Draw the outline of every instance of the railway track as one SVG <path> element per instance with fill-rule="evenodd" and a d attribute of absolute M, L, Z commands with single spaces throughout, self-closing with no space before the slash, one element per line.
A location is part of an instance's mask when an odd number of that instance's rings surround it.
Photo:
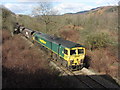
<path fill-rule="evenodd" d="M 78 71 L 70 71 L 62 66 L 60 65 L 58 65 L 60 64 L 54 61 L 49 62 L 54 66 L 56 67 L 56 69 L 60 70 L 61 73 L 62 71 L 62 75 L 60 76 L 67 76 L 69 78 L 70 77 L 74 77 L 75 81 L 76 79 L 78 83 L 81 83 L 79 84 L 84 86 L 84 88 L 118 88 L 120 87 L 112 83 L 98 75 L 97 76 L 94 72 L 93 74 L 92 72 L 88 74 L 88 73 L 83 72 L 82 70 Z M 88 69 L 84 68 L 82 69 L 86 70 Z"/>
<path fill-rule="evenodd" d="M 83 70 L 77 71 L 71 71 L 67 69 L 62 66 L 57 62 L 55 61 L 50 61 L 50 67 L 52 65 L 53 66 L 61 72 L 60 76 L 63 76 L 73 81 L 76 86 L 76 88 L 92 88 L 90 89 L 95 88 L 120 88 L 120 87 L 112 83 L 98 75 L 95 74 L 97 73 L 91 73 L 93 72 L 87 73 L 85 72 L 89 72 L 89 70 L 85 68 L 81 69 Z M 33 44 L 29 39 L 29 42 L 30 46 L 33 46 Z M 24 39 L 26 39 L 28 41 L 25 37 Z"/>

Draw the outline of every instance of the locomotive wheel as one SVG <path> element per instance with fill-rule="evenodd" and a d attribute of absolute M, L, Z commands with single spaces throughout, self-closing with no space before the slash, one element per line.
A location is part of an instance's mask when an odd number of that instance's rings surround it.
<path fill-rule="evenodd" d="M 53 53 L 53 58 L 56 62 L 58 58 L 57 54 Z"/>
<path fill-rule="evenodd" d="M 68 67 L 68 65 L 67 61 L 63 60 L 62 59 L 62 64 L 64 67 Z"/>

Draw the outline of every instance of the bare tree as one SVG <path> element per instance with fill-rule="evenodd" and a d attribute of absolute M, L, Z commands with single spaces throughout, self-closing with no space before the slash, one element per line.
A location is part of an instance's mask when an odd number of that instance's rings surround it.
<path fill-rule="evenodd" d="M 38 3 L 38 6 L 33 9 L 32 13 L 33 15 L 38 17 L 38 19 L 44 22 L 46 27 L 46 32 L 45 30 L 46 33 L 49 32 L 49 29 L 48 25 L 52 23 L 55 23 L 54 20 L 53 16 L 57 14 L 57 11 L 54 11 L 52 8 L 52 3 L 48 2 L 42 2 Z"/>

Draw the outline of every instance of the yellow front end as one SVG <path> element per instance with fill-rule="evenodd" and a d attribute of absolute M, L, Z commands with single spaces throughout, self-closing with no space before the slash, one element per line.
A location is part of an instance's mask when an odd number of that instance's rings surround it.
<path fill-rule="evenodd" d="M 64 59 L 67 60 L 68 64 L 69 67 L 74 69 L 78 68 L 78 69 L 82 67 L 83 67 L 85 55 L 85 48 L 83 47 L 75 47 L 77 48 L 72 48 L 70 49 L 66 48 L 66 49 L 68 52 L 67 56 L 65 53 L 64 57 L 65 55 Z"/>

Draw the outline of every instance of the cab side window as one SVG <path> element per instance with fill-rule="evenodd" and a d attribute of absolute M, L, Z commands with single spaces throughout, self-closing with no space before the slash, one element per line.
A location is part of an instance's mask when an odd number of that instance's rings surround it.
<path fill-rule="evenodd" d="M 34 37 L 36 38 L 34 39 L 39 40 L 37 36 Z"/>
<path fill-rule="evenodd" d="M 68 55 L 68 52 L 65 48 L 64 50 L 64 54 Z"/>

